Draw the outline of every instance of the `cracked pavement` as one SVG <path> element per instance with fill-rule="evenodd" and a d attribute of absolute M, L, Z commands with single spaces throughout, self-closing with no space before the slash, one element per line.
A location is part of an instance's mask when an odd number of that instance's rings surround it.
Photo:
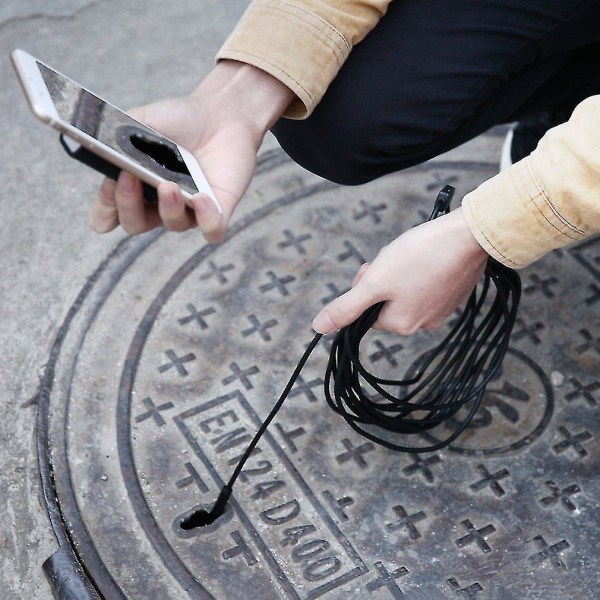
<path fill-rule="evenodd" d="M 15 20 L 26 20 L 39 17 L 74 17 L 77 12 L 81 9 L 98 2 L 98 0 L 54 0 L 51 4 L 42 0 L 28 0 L 27 3 L 9 0 L 0 5 L 0 25 L 6 24 L 7 22 Z"/>

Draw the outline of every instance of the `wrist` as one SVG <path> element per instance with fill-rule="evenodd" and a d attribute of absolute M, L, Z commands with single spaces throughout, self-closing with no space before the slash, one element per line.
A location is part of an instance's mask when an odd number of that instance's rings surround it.
<path fill-rule="evenodd" d="M 453 216 L 455 226 L 463 246 L 464 250 L 474 258 L 478 257 L 482 260 L 487 260 L 489 255 L 479 243 L 476 237 L 471 230 L 468 223 L 461 206 L 449 214 Z"/>
<path fill-rule="evenodd" d="M 257 126 L 263 134 L 279 119 L 295 96 L 293 92 L 284 84 L 268 73 L 248 64 L 230 60 L 221 60 L 202 83 L 195 90 L 191 95 L 217 94 L 224 103 L 233 105 Z"/>

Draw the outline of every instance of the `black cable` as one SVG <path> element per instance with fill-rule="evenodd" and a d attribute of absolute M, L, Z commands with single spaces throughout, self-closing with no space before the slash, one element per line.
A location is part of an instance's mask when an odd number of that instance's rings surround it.
<path fill-rule="evenodd" d="M 257 432 L 239 461 L 228 482 L 223 486 L 215 503 L 210 511 L 200 510 L 196 511 L 180 523 L 181 527 L 186 530 L 192 529 L 196 527 L 209 525 L 224 513 L 234 484 L 242 470 L 247 460 L 251 455 L 257 444 L 273 419 L 279 411 L 290 392 L 295 382 L 312 352 L 321 338 L 323 334 L 316 334 L 307 348 L 304 353 L 278 400 Z"/>
<path fill-rule="evenodd" d="M 325 396 L 328 403 L 352 428 L 368 439 L 393 450 L 407 452 L 431 452 L 450 444 L 464 431 L 480 406 L 488 382 L 498 373 L 508 346 L 511 331 L 515 322 L 520 295 L 520 278 L 516 273 L 490 258 L 485 273 L 485 279 L 480 295 L 474 290 L 461 317 L 441 343 L 427 354 L 416 375 L 410 378 L 398 380 L 380 378 L 369 373 L 360 360 L 360 343 L 377 318 L 383 303 L 371 307 L 348 328 L 340 330 L 334 340 L 325 376 Z M 394 443 L 368 430 L 363 426 L 374 426 L 396 434 L 424 433 L 456 415 L 463 406 L 468 408 L 468 414 L 449 437 L 429 446 L 408 446 Z M 478 322 L 477 318 L 493 288 L 496 292 L 489 310 Z"/>
<path fill-rule="evenodd" d="M 451 443 L 464 431 L 476 413 L 482 401 L 487 383 L 499 372 L 516 318 L 521 292 L 520 277 L 516 272 L 489 257 L 481 289 L 474 288 L 461 315 L 441 343 L 426 354 L 415 375 L 404 379 L 384 379 L 369 373 L 360 360 L 360 343 L 377 319 L 384 303 L 380 302 L 366 310 L 356 321 L 340 330 L 335 336 L 325 374 L 324 389 L 327 402 L 359 434 L 376 443 L 396 451 L 419 453 L 435 451 Z M 180 523 L 183 529 L 210 524 L 224 513 L 234 484 L 261 437 L 282 406 L 310 355 L 322 336 L 316 334 L 304 353 L 280 397 L 255 435 L 210 511 L 197 511 Z M 371 429 L 399 435 L 424 434 L 448 419 L 455 417 L 462 407 L 469 411 L 454 432 L 445 439 L 427 446 L 407 446 L 392 442 Z M 445 186 L 437 197 L 429 220 L 448 213 L 454 190 L 453 186 Z M 490 308 L 485 313 L 486 302 Z"/>

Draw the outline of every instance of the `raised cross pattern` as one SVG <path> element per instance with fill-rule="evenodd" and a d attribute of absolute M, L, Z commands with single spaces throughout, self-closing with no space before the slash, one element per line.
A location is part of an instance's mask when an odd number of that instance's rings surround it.
<path fill-rule="evenodd" d="M 486 467 L 482 463 L 476 466 L 483 478 L 469 486 L 472 491 L 477 492 L 485 488 L 489 487 L 497 498 L 504 496 L 506 492 L 499 482 L 510 475 L 508 470 L 504 468 L 494 473 L 490 473 Z"/>
<path fill-rule="evenodd" d="M 229 263 L 223 266 L 219 266 L 215 263 L 213 261 L 209 261 L 208 266 L 208 271 L 200 275 L 200 280 L 206 280 L 214 277 L 221 285 L 227 284 L 229 281 L 225 274 L 235 268 L 233 264 Z"/>
<path fill-rule="evenodd" d="M 564 426 L 559 426 L 558 430 L 565 439 L 552 447 L 555 453 L 559 454 L 571 448 L 574 450 L 579 457 L 584 458 L 588 455 L 588 451 L 584 448 L 582 444 L 592 439 L 593 437 L 591 433 L 587 430 L 574 435 Z"/>
<path fill-rule="evenodd" d="M 189 373 L 184 364 L 196 360 L 195 354 L 189 353 L 183 356 L 177 356 L 174 351 L 170 349 L 164 352 L 170 362 L 165 363 L 158 368 L 159 372 L 163 373 L 173 368 L 175 368 L 178 374 L 183 377 L 188 375 Z"/>
<path fill-rule="evenodd" d="M 216 313 L 215 307 L 209 307 L 199 312 L 193 304 L 189 303 L 186 306 L 186 307 L 190 314 L 177 320 L 180 325 L 185 325 L 193 321 L 194 321 L 199 325 L 202 330 L 208 328 L 208 324 L 204 317 Z"/>
<path fill-rule="evenodd" d="M 375 445 L 370 442 L 366 442 L 356 447 L 352 443 L 349 439 L 345 438 L 340 440 L 346 449 L 346 451 L 336 456 L 336 461 L 340 464 L 353 460 L 362 469 L 366 468 L 368 464 L 363 455 L 375 449 Z"/>
<path fill-rule="evenodd" d="M 387 523 L 385 526 L 386 530 L 390 532 L 394 532 L 404 527 L 407 531 L 411 540 L 416 540 L 420 538 L 422 534 L 414 524 L 426 519 L 426 513 L 423 511 L 419 511 L 410 515 L 408 513 L 402 505 L 391 507 L 399 518 L 398 520 L 392 523 Z"/>
<path fill-rule="evenodd" d="M 289 230 L 287 229 L 283 231 L 284 236 L 284 240 L 278 243 L 278 247 L 284 249 L 290 247 L 295 248 L 298 253 L 302 255 L 306 254 L 306 250 L 303 243 L 307 241 L 312 238 L 312 234 L 304 234 L 296 236 Z"/>
<path fill-rule="evenodd" d="M 229 363 L 229 368 L 232 373 L 223 379 L 221 384 L 227 385 L 237 380 L 239 380 L 245 388 L 247 390 L 253 389 L 253 385 L 250 379 L 251 376 L 259 373 L 259 368 L 256 366 L 252 366 L 246 369 L 241 369 L 236 362 Z"/>
<path fill-rule="evenodd" d="M 528 560 L 533 563 L 541 563 L 549 560 L 554 567 L 564 569 L 566 567 L 559 555 L 563 551 L 570 547 L 569 542 L 564 539 L 550 546 L 545 540 L 543 536 L 539 535 L 532 538 L 540 550 L 536 553 L 528 557 Z"/>
<path fill-rule="evenodd" d="M 431 455 L 424 459 L 418 454 L 416 453 L 409 455 L 413 462 L 414 463 L 403 468 L 402 472 L 407 476 L 411 476 L 416 473 L 420 473 L 427 482 L 431 483 L 434 481 L 435 477 L 429 465 L 434 465 L 442 461 L 438 455 Z"/>
<path fill-rule="evenodd" d="M 270 319 L 263 323 L 253 314 L 247 316 L 252 326 L 242 331 L 242 336 L 247 337 L 256 333 L 258 333 L 264 341 L 270 341 L 272 338 L 267 330 L 277 325 L 278 321 L 275 319 Z"/>
<path fill-rule="evenodd" d="M 379 561 L 374 564 L 375 569 L 379 576 L 375 579 L 366 584 L 366 588 L 370 593 L 381 588 L 387 588 L 393 598 L 397 599 L 404 595 L 395 580 L 406 575 L 410 572 L 403 565 L 391 572 Z"/>
<path fill-rule="evenodd" d="M 142 400 L 144 405 L 147 410 L 143 413 L 136 416 L 135 421 L 137 423 L 142 422 L 150 418 L 153 419 L 157 426 L 161 427 L 165 425 L 166 423 L 164 419 L 160 413 L 163 411 L 168 410 L 174 407 L 173 402 L 166 402 L 156 407 L 151 398 L 147 397 Z"/>
<path fill-rule="evenodd" d="M 475 543 L 483 553 L 491 552 L 492 549 L 487 542 L 487 538 L 496 531 L 495 527 L 490 524 L 478 529 L 472 523 L 469 519 L 465 519 L 461 523 L 469 533 L 461 538 L 455 541 L 456 545 L 461 548 Z"/>

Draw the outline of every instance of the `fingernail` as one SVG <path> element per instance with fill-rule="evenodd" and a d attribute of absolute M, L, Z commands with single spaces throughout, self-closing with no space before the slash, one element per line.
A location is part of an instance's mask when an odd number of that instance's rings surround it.
<path fill-rule="evenodd" d="M 336 326 L 331 319 L 329 314 L 327 310 L 324 310 L 316 316 L 314 320 L 312 325 L 314 330 L 318 333 L 325 335 L 332 332 L 336 330 Z"/>
<path fill-rule="evenodd" d="M 169 207 L 178 207 L 181 203 L 181 199 L 178 190 L 173 188 L 174 189 L 169 189 L 169 193 L 165 197 L 166 202 L 168 203 Z"/>

